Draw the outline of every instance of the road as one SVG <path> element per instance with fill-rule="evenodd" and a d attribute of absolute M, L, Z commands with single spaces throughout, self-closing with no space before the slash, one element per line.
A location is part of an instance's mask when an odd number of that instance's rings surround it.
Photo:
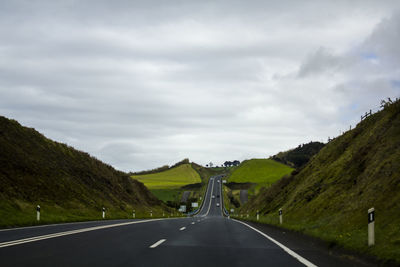
<path fill-rule="evenodd" d="M 210 179 L 203 204 L 199 213 L 194 217 L 174 219 L 132 220 L 103 221 L 65 224 L 0 230 L 0 266 L 156 266 L 305 266 L 359 266 L 360 262 L 355 263 L 339 256 L 332 255 L 328 250 L 315 245 L 312 241 L 303 241 L 299 238 L 291 238 L 289 234 L 276 229 L 264 229 L 260 231 L 257 226 L 243 223 L 223 216 L 222 209 L 221 177 L 217 176 Z M 273 239 L 267 232 L 273 234 Z"/>

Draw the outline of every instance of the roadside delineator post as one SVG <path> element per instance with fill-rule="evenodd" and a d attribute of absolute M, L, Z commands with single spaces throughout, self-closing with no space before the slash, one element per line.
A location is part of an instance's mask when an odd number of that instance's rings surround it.
<path fill-rule="evenodd" d="M 283 212 L 281 208 L 279 210 L 279 219 L 281 225 L 283 222 L 282 214 Z"/>
<path fill-rule="evenodd" d="M 249 214 L 247 214 L 247 218 L 249 218 Z"/>
<path fill-rule="evenodd" d="M 259 211 L 257 209 L 257 222 L 259 219 Z"/>
<path fill-rule="evenodd" d="M 152 217 L 152 211 L 150 211 L 150 217 Z"/>
<path fill-rule="evenodd" d="M 105 219 L 105 209 L 103 206 L 102 211 L 102 218 Z"/>
<path fill-rule="evenodd" d="M 37 209 L 36 207 L 37 213 L 37 221 L 40 221 L 40 205 L 37 205 Z"/>
<path fill-rule="evenodd" d="M 374 227 L 375 215 L 374 208 L 370 208 L 368 211 L 368 246 L 373 246 L 375 243 L 375 238 Z"/>
<path fill-rule="evenodd" d="M 135 218 L 135 210 L 133 210 L 133 218 Z"/>

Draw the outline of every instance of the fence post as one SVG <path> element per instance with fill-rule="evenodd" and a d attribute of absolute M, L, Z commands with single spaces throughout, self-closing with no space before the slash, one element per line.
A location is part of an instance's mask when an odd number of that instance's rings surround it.
<path fill-rule="evenodd" d="M 372 208 L 368 210 L 368 246 L 372 246 L 375 244 L 375 240 L 374 225 L 375 215 L 374 208 Z"/>
<path fill-rule="evenodd" d="M 279 220 L 281 225 L 283 222 L 283 218 L 282 214 L 283 212 L 281 207 L 279 210 Z"/>
<path fill-rule="evenodd" d="M 40 205 L 37 205 L 37 210 L 36 208 L 37 212 L 37 221 L 40 221 Z"/>

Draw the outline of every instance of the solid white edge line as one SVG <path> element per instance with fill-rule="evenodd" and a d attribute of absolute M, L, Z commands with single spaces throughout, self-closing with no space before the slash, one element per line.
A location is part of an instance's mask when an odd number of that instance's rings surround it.
<path fill-rule="evenodd" d="M 162 239 L 158 241 L 149 247 L 150 248 L 154 248 L 158 246 L 164 242 L 166 241 L 166 239 Z"/>
<path fill-rule="evenodd" d="M 17 227 L 13 228 L 5 229 L 0 229 L 0 232 L 10 231 L 27 229 L 31 229 L 47 227 L 59 226 L 66 225 L 84 224 L 94 223 L 99 222 L 105 222 L 103 221 L 96 220 L 94 221 L 90 221 L 74 222 L 62 223 L 46 224 L 34 226 Z"/>
<path fill-rule="evenodd" d="M 209 182 L 207 186 L 207 190 L 205 196 L 204 202 L 203 203 L 204 205 L 202 205 L 202 209 L 197 213 L 197 216 L 203 217 L 207 215 L 201 215 L 202 212 L 205 208 L 205 204 L 204 203 L 206 202 L 207 196 L 208 196 L 210 192 L 209 187 L 213 185 L 214 179 L 213 177 L 210 177 Z M 212 179 L 212 183 L 211 181 Z"/>
<path fill-rule="evenodd" d="M 265 237 L 277 245 L 281 248 L 287 253 L 296 259 L 300 262 L 309 267 L 316 267 L 318 266 L 314 264 L 309 261 L 290 249 L 267 235 L 261 231 L 241 221 L 234 219 L 232 219 L 232 220 L 242 224 L 257 232 Z"/>
<path fill-rule="evenodd" d="M 179 230 L 181 231 L 186 229 L 186 227 L 181 227 Z"/>
<path fill-rule="evenodd" d="M 215 179 L 214 178 L 212 185 L 211 191 L 210 198 L 209 206 L 206 214 L 202 216 L 205 217 L 209 214 L 209 213 L 211 205 L 212 199 L 213 188 L 215 183 Z"/>
<path fill-rule="evenodd" d="M 39 236 L 16 240 L 4 242 L 0 243 L 0 248 L 5 247 L 17 245 L 25 243 L 33 242 L 41 240 L 53 238 L 62 236 L 69 235 L 86 232 L 103 229 L 121 226 L 133 224 L 149 222 L 163 220 L 168 220 L 166 219 L 154 219 L 150 220 L 146 220 L 136 221 L 124 223 L 115 224 L 100 226 L 91 227 L 87 228 L 68 231 L 63 232 L 55 233 Z"/>

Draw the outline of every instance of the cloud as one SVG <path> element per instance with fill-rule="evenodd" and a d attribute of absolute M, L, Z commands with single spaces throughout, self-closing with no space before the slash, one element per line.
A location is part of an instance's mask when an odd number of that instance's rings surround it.
<path fill-rule="evenodd" d="M 35 128 L 49 137 L 88 152 L 120 169 L 128 171 L 147 169 L 173 163 L 187 157 L 202 164 L 212 161 L 217 164 L 228 160 L 267 156 L 312 140 L 325 140 L 358 121 L 360 114 L 379 104 L 380 99 L 399 96 L 399 17 L 397 1 L 334 1 L 283 2 L 273 1 L 119 1 L 66 1 L 4 1 L 0 3 L 0 114 L 16 119 L 25 125 Z"/>

